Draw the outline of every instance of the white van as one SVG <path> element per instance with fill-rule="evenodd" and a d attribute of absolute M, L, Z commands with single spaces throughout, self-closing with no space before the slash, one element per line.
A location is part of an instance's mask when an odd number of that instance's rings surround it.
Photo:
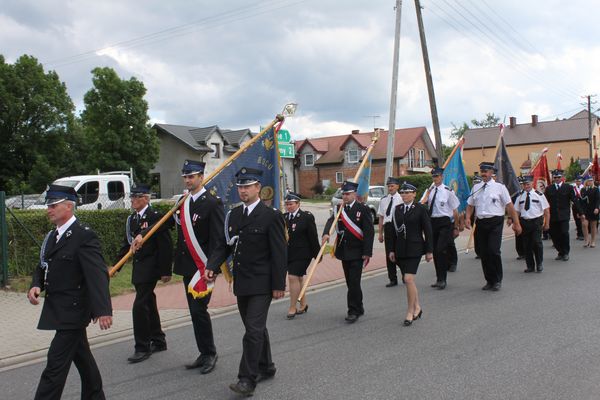
<path fill-rule="evenodd" d="M 96 175 L 83 175 L 66 177 L 55 180 L 53 184 L 73 187 L 77 192 L 79 199 L 77 208 L 85 210 L 114 209 L 131 209 L 130 190 L 131 185 L 129 176 L 122 174 L 113 174 L 107 173 Z M 45 191 L 29 209 L 44 209 Z"/>

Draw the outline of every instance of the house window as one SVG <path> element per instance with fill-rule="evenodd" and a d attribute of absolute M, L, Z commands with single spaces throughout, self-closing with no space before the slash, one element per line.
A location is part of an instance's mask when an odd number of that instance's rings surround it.
<path fill-rule="evenodd" d="M 351 150 L 348 150 L 347 155 L 347 162 L 350 163 L 358 163 L 359 161 L 360 155 L 359 150 L 355 149 Z"/>
<path fill-rule="evenodd" d="M 418 152 L 418 167 L 422 168 L 424 167 L 425 159 L 425 151 L 421 149 L 419 149 Z"/>
<path fill-rule="evenodd" d="M 311 154 L 305 154 L 304 157 L 304 162 L 305 166 L 313 166 L 314 164 L 314 154 L 310 153 Z"/>
<path fill-rule="evenodd" d="M 408 153 L 408 167 L 409 169 L 413 169 L 415 166 L 415 149 L 413 148 L 411 148 Z"/>
<path fill-rule="evenodd" d="M 343 183 L 343 172 L 336 172 L 336 183 Z"/>
<path fill-rule="evenodd" d="M 213 151 L 211 157 L 212 158 L 220 158 L 220 144 L 218 143 L 211 143 L 211 147 Z"/>

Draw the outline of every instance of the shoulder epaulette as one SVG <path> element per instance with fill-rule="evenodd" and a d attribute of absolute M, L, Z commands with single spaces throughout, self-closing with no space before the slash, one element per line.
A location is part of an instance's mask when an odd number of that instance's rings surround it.
<path fill-rule="evenodd" d="M 535 194 L 536 193 L 539 195 L 543 195 L 543 193 L 542 193 L 537 190 L 535 190 Z"/>

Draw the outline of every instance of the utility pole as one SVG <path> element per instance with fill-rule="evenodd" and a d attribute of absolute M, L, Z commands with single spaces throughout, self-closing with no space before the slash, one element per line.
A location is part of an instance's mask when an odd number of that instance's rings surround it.
<path fill-rule="evenodd" d="M 590 162 L 593 158 L 593 146 L 592 129 L 591 106 L 592 102 L 591 101 L 591 97 L 595 97 L 597 95 L 586 95 L 581 97 L 588 99 L 587 100 L 588 122 L 588 136 L 589 150 L 589 154 Z"/>
<path fill-rule="evenodd" d="M 444 165 L 444 160 L 443 149 L 435 97 L 431 71 L 423 23 L 420 2 L 419 0 L 415 0 L 415 6 L 419 31 L 424 64 L 425 73 L 428 91 L 431 114 L 436 145 L 436 150 L 438 161 L 438 165 Z"/>
<path fill-rule="evenodd" d="M 396 0 L 396 4 L 395 8 L 396 12 L 395 35 L 394 41 L 393 64 L 392 83 L 390 105 L 389 128 L 388 133 L 385 175 L 385 177 L 393 176 L 394 151 L 395 131 L 396 109 L 397 96 L 398 76 L 399 53 L 401 18 L 401 14 L 402 0 Z"/>

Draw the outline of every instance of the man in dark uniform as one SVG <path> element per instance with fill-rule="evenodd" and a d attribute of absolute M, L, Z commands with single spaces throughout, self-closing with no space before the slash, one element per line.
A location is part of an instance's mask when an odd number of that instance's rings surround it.
<path fill-rule="evenodd" d="M 154 290 L 158 281 L 167 282 L 171 279 L 172 251 L 172 242 L 168 230 L 161 230 L 152 236 L 139 251 L 134 253 L 133 258 L 132 284 L 135 286 L 136 294 L 132 309 L 133 327 L 135 346 L 133 355 L 127 359 L 130 363 L 135 363 L 146 360 L 154 352 L 167 350 L 165 335 L 162 330 Z M 131 190 L 131 201 L 134 212 L 127 218 L 124 243 L 118 254 L 117 259 L 121 259 L 129 250 L 133 239 L 144 230 L 158 221 L 163 216 L 150 206 L 150 187 L 146 185 L 139 185 Z"/>
<path fill-rule="evenodd" d="M 433 256 L 436 273 L 436 282 L 430 286 L 441 290 L 445 289 L 447 284 L 447 273 L 450 268 L 450 257 L 448 253 L 451 242 L 454 242 L 454 233 L 459 231 L 458 222 L 458 208 L 460 205 L 460 201 L 451 189 L 447 186 L 443 184 L 443 175 L 444 169 L 439 167 L 434 167 L 431 172 L 434 185 L 430 191 L 427 198 L 428 210 L 433 231 Z"/>
<path fill-rule="evenodd" d="M 269 337 L 266 326 L 268 311 L 272 300 L 284 297 L 287 256 L 287 245 L 285 237 L 285 224 L 281 212 L 262 203 L 260 197 L 262 171 L 243 167 L 236 175 L 239 196 L 243 204 L 231 210 L 227 217 L 226 235 L 233 261 L 233 289 L 237 299 L 238 308 L 245 330 L 243 341 L 243 352 L 239 367 L 238 382 L 229 386 L 232 391 L 245 396 L 251 396 L 254 392 L 257 383 L 265 379 L 272 378 L 277 371 L 272 361 Z M 207 281 L 213 281 L 219 267 L 209 265 L 205 274 Z"/>
<path fill-rule="evenodd" d="M 192 160 L 185 160 L 182 170 L 182 176 L 189 195 L 171 220 L 163 225 L 165 230 L 177 224 L 177 242 L 173 272 L 182 276 L 187 301 L 192 321 L 196 344 L 200 354 L 192 363 L 185 365 L 187 369 L 199 368 L 201 374 L 210 373 L 215 367 L 218 358 L 215 345 L 210 316 L 207 309 L 212 294 L 208 290 L 201 294 L 194 292 L 195 284 L 203 284 L 204 270 L 210 266 L 217 268 L 226 260 L 227 252 L 223 231 L 224 221 L 224 207 L 222 201 L 204 188 L 203 183 L 205 163 Z M 136 248 L 141 240 L 141 236 L 137 236 L 133 247 Z"/>
<path fill-rule="evenodd" d="M 289 239 L 288 242 L 288 256 L 287 263 L 290 298 L 290 307 L 288 311 L 287 318 L 292 320 L 297 315 L 306 313 L 308 309 L 306 302 L 305 295 L 300 301 L 300 309 L 295 308 L 303 283 L 303 278 L 312 259 L 316 257 L 319 252 L 320 247 L 315 219 L 312 213 L 300 209 L 300 196 L 290 191 L 285 198 L 285 206 L 287 211 L 284 215 Z"/>
<path fill-rule="evenodd" d="M 112 324 L 112 309 L 109 291 L 109 280 L 107 268 L 102 256 L 99 240 L 94 232 L 87 227 L 80 225 L 73 213 L 77 199 L 77 194 L 73 188 L 59 185 L 50 185 L 46 193 L 47 216 L 56 227 L 47 234 L 40 253 L 40 261 L 33 274 L 32 284 L 28 294 L 29 303 L 38 305 L 40 293 L 45 290 L 45 299 L 38 327 L 42 330 L 57 330 L 47 354 L 47 364 L 43 372 L 34 399 L 60 399 L 71 364 L 74 363 L 81 377 L 82 399 L 105 399 L 101 376 L 89 346 L 86 329 L 90 321 L 97 322 L 102 330 L 108 329 Z"/>
<path fill-rule="evenodd" d="M 572 208 L 573 219 L 574 218 L 576 226 L 576 240 L 584 240 L 584 236 L 583 231 L 581 218 L 577 216 L 577 210 L 574 205 Z M 573 187 L 575 194 L 576 199 L 575 203 L 579 203 L 579 199 L 581 198 L 581 192 L 584 187 L 582 181 L 583 177 L 581 175 L 577 175 L 574 182 Z"/>
<path fill-rule="evenodd" d="M 361 283 L 362 270 L 368 263 L 372 255 L 374 232 L 372 216 L 368 207 L 356 200 L 356 192 L 358 188 L 358 183 L 345 181 L 342 186 L 343 209 L 336 227 L 335 257 L 341 260 L 348 290 L 347 297 L 348 312 L 345 320 L 349 323 L 354 323 L 364 314 L 363 299 Z M 335 209 L 334 214 L 328 220 L 323 231 L 323 242 L 328 242 L 329 234 L 337 209 Z"/>
<path fill-rule="evenodd" d="M 574 190 L 570 184 L 562 181 L 563 175 L 563 170 L 556 170 L 552 171 L 553 183 L 546 188 L 545 195 L 550 206 L 550 236 L 554 246 L 558 253 L 556 260 L 568 261 L 570 249 L 569 236 L 569 224 L 571 209 L 572 206 L 576 208 L 578 215 L 580 214 L 578 202 L 576 200 Z"/>
<path fill-rule="evenodd" d="M 395 207 L 402 202 L 400 195 L 398 192 L 400 185 L 399 179 L 394 177 L 388 177 L 386 184 L 389 194 L 381 199 L 378 210 L 379 222 L 379 235 L 378 239 L 380 243 L 384 242 L 385 254 L 388 254 L 394 251 L 393 246 L 394 235 L 395 235 L 392 219 Z M 389 282 L 385 287 L 393 287 L 398 285 L 397 270 L 397 265 L 386 257 L 386 264 Z"/>

